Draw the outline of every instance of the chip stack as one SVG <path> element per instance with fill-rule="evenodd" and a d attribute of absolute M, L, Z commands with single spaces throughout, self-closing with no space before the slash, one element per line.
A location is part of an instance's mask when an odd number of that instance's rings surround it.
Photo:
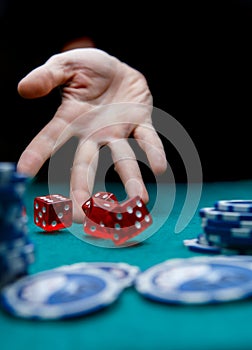
<path fill-rule="evenodd" d="M 15 163 L 7 162 L 0 162 L 0 288 L 14 281 L 23 276 L 28 274 L 29 265 L 33 263 L 35 258 L 34 251 L 34 245 L 30 240 L 28 236 L 28 220 L 24 200 L 24 196 L 29 178 L 17 172 Z"/>
<path fill-rule="evenodd" d="M 194 240 L 184 240 L 184 245 L 188 246 L 189 250 L 211 253 L 227 253 L 235 251 L 242 254 L 250 253 L 252 250 L 252 200 L 236 199 L 238 200 L 222 200 L 216 201 L 212 207 L 207 207 L 199 209 L 199 214 L 201 218 L 201 226 L 203 230 Z"/>

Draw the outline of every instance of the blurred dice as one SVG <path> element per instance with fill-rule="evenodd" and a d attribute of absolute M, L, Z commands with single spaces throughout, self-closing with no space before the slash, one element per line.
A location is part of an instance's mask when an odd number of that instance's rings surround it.
<path fill-rule="evenodd" d="M 72 200 L 60 194 L 53 194 L 51 195 L 41 196 L 34 198 L 34 223 L 39 227 L 48 232 L 60 230 L 72 226 L 72 210 L 73 212 L 72 204 Z"/>

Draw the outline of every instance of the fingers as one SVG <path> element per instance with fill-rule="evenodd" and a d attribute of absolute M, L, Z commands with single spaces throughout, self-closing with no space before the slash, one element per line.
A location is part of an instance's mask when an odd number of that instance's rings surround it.
<path fill-rule="evenodd" d="M 115 165 L 115 169 L 119 175 L 121 179 L 127 193 L 129 197 L 133 197 L 139 195 L 146 204 L 149 200 L 148 193 L 144 184 L 138 164 L 134 153 L 126 139 L 119 139 L 121 140 L 116 140 L 109 143 L 108 146 L 110 147 L 113 161 Z"/>
<path fill-rule="evenodd" d="M 166 171 L 167 166 L 167 162 L 165 153 L 163 145 L 161 140 L 152 125 L 140 125 L 135 128 L 134 132 L 134 136 L 139 145 L 143 150 L 146 154 L 151 168 L 155 175 L 161 174 Z"/>
<path fill-rule="evenodd" d="M 73 165 L 71 173 L 71 182 L 70 195 L 73 202 L 73 220 L 78 223 L 82 223 L 84 219 L 84 214 L 82 209 L 82 205 L 91 195 L 93 189 L 95 176 L 97 168 L 99 155 L 99 149 L 96 143 L 89 140 L 84 142 L 80 143 L 76 151 Z"/>
<path fill-rule="evenodd" d="M 52 65 L 45 64 L 45 65 L 39 67 L 30 72 L 30 73 L 19 82 L 18 87 L 18 91 L 21 96 L 25 98 L 30 98 L 28 99 L 36 98 L 44 96 L 48 94 L 56 87 L 61 85 L 65 82 L 66 78 L 64 76 L 64 72 L 57 69 Z"/>
<path fill-rule="evenodd" d="M 30 143 L 23 152 L 20 157 L 17 164 L 17 170 L 20 172 L 32 177 L 36 175 L 40 169 L 47 159 L 71 137 L 71 131 L 70 127 L 66 128 L 67 125 L 64 120 L 58 117 L 55 117 L 38 133 Z"/>

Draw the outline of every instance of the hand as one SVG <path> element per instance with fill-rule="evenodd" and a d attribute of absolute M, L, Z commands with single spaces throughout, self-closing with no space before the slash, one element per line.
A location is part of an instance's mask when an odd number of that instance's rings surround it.
<path fill-rule="evenodd" d="M 32 177 L 36 175 L 44 163 L 68 140 L 75 135 L 79 140 L 72 166 L 70 192 L 74 207 L 73 218 L 75 222 L 82 222 L 84 218 L 81 206 L 91 195 L 98 163 L 99 148 L 106 145 L 110 148 L 115 168 L 120 177 L 129 197 L 140 195 L 146 204 L 149 200 L 148 196 L 135 155 L 128 142 L 129 136 L 133 136 L 145 153 L 154 174 L 164 173 L 167 164 L 164 149 L 161 141 L 152 124 L 152 97 L 145 79 L 142 74 L 117 59 L 100 50 L 92 48 L 83 48 L 68 51 L 54 55 L 43 65 L 33 70 L 18 83 L 18 92 L 22 97 L 30 99 L 45 96 L 58 86 L 62 87 L 62 102 L 52 119 L 34 138 L 21 155 L 17 165 L 19 171 Z"/>

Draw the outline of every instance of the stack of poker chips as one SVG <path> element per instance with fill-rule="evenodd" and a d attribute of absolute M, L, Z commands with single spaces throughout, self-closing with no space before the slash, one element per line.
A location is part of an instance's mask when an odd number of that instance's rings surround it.
<path fill-rule="evenodd" d="M 10 283 L 23 276 L 28 274 L 29 267 L 34 261 L 34 244 L 29 240 L 28 233 L 28 220 L 24 200 L 24 196 L 29 179 L 16 171 L 15 163 L 4 162 L 0 162 L 0 288 Z"/>
<path fill-rule="evenodd" d="M 199 252 L 212 253 L 231 253 L 236 252 L 241 253 L 250 253 L 252 250 L 252 200 L 236 199 L 238 200 L 220 200 L 214 203 L 213 207 L 204 207 L 199 210 L 201 221 L 202 232 L 195 238 L 191 240 L 184 240 L 184 243 L 190 250 Z"/>
<path fill-rule="evenodd" d="M 252 200 L 220 200 L 215 203 L 213 208 L 202 208 L 199 213 L 202 219 L 202 227 L 207 241 L 210 245 L 214 245 L 222 248 L 235 249 L 239 251 L 248 250 L 252 250 Z"/>

